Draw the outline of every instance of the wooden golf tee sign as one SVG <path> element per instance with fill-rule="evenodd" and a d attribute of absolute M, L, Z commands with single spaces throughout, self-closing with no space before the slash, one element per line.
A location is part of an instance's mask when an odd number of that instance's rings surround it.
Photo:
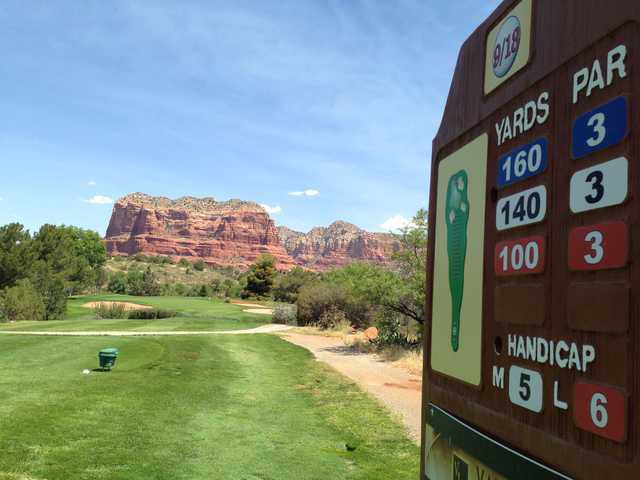
<path fill-rule="evenodd" d="M 636 0 L 505 0 L 462 46 L 439 131 L 433 141 L 429 217 L 427 321 L 425 329 L 425 349 L 421 480 L 640 479 L 640 261 L 640 159 L 640 3 Z"/>

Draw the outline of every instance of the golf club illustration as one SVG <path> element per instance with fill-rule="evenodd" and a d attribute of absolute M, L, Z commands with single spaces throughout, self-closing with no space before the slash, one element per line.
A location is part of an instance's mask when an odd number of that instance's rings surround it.
<path fill-rule="evenodd" d="M 447 246 L 449 266 L 449 282 L 452 305 L 451 344 L 454 352 L 458 351 L 459 347 L 460 325 L 460 317 L 464 287 L 464 271 L 467 248 L 467 226 L 469 217 L 468 186 L 468 177 L 465 170 L 461 170 L 450 177 L 448 184 L 446 202 Z"/>

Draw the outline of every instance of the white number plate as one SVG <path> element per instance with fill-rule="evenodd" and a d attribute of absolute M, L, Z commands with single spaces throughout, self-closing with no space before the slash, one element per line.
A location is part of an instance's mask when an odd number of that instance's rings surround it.
<path fill-rule="evenodd" d="M 529 224 L 537 223 L 543 220 L 546 214 L 547 202 L 547 192 L 544 184 L 536 187 L 529 189 L 501 199 L 497 202 L 496 211 L 496 228 L 499 230 L 505 230 L 516 227 Z"/>
<path fill-rule="evenodd" d="M 537 413 L 542 412 L 543 400 L 543 383 L 542 376 L 536 371 L 526 369 L 516 366 L 511 366 L 509 372 L 509 397 L 511 402 L 524 408 Z"/>
<path fill-rule="evenodd" d="M 577 213 L 620 204 L 625 201 L 628 191 L 628 160 L 622 156 L 613 160 L 578 171 L 571 176 L 570 189 L 570 208 L 573 213 Z"/>

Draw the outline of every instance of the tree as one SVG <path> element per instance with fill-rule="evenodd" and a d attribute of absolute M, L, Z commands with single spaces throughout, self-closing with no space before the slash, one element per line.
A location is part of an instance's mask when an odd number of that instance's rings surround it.
<path fill-rule="evenodd" d="M 33 262 L 33 255 L 30 247 L 31 237 L 29 233 L 21 224 L 14 223 L 0 227 L 0 289 L 13 286 L 19 279 L 27 276 Z"/>
<path fill-rule="evenodd" d="M 42 260 L 38 260 L 34 265 L 33 270 L 30 276 L 30 279 L 42 299 L 45 309 L 44 320 L 62 319 L 66 313 L 67 299 L 67 291 L 62 273 L 56 273 L 53 269 L 50 264 Z"/>
<path fill-rule="evenodd" d="M 317 275 L 315 273 L 305 270 L 300 267 L 296 267 L 289 271 L 279 275 L 273 290 L 273 294 L 274 300 L 289 303 L 296 303 L 299 291 L 305 285 L 317 279 Z"/>
<path fill-rule="evenodd" d="M 46 262 L 53 273 L 61 277 L 69 294 L 78 293 L 84 289 L 95 284 L 96 272 L 106 263 L 106 249 L 99 235 L 95 232 L 70 226 L 58 226 L 46 224 L 42 226 L 39 231 L 35 234 L 31 243 L 35 260 Z"/>
<path fill-rule="evenodd" d="M 427 244 L 428 230 L 428 212 L 424 209 L 420 209 L 413 218 L 412 225 L 404 228 L 398 238 L 402 247 L 392 256 L 399 266 L 399 272 L 403 288 L 399 293 L 397 302 L 389 307 L 395 311 L 411 318 L 421 324 L 425 322 L 426 278 Z"/>
<path fill-rule="evenodd" d="M 276 262 L 274 257 L 268 254 L 262 254 L 250 268 L 246 279 L 247 283 L 243 293 L 249 296 L 268 296 L 271 292 L 276 274 L 275 262 Z"/>

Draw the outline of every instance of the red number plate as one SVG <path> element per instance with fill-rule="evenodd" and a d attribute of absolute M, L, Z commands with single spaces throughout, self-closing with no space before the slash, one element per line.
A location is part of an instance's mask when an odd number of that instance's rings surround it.
<path fill-rule="evenodd" d="M 577 381 L 575 385 L 574 398 L 574 419 L 577 427 L 605 438 L 621 443 L 626 441 L 626 397 L 624 393 L 614 388 L 582 381 Z"/>
<path fill-rule="evenodd" d="M 625 266 L 628 260 L 629 246 L 627 224 L 621 221 L 605 223 L 575 228 L 569 233 L 569 266 L 571 270 L 594 270 L 618 268 Z"/>
<path fill-rule="evenodd" d="M 543 236 L 534 236 L 515 240 L 500 242 L 496 244 L 494 255 L 494 260 L 495 272 L 497 276 L 501 276 L 518 275 L 540 273 L 544 271 L 545 257 L 545 240 Z"/>

